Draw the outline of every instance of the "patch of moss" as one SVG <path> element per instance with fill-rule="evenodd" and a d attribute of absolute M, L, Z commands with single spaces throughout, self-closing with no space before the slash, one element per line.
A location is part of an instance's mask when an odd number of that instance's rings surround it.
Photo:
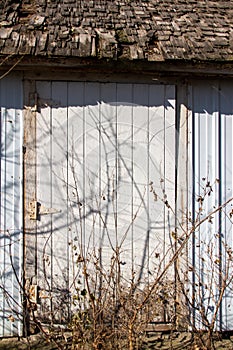
<path fill-rule="evenodd" d="M 116 39 L 119 43 L 124 44 L 129 44 L 131 43 L 129 39 L 125 30 L 123 28 L 122 30 L 118 30 L 116 33 Z"/>

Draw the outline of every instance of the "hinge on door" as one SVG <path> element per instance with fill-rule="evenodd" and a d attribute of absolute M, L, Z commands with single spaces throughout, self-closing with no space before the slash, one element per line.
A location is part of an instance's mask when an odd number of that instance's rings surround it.
<path fill-rule="evenodd" d="M 62 211 L 54 208 L 48 208 L 42 205 L 38 202 L 34 200 L 29 203 L 29 216 L 31 220 L 39 220 L 41 215 L 46 215 L 59 213 Z"/>
<path fill-rule="evenodd" d="M 38 202 L 34 200 L 30 202 L 29 203 L 29 214 L 30 220 L 37 220 L 38 216 Z"/>
<path fill-rule="evenodd" d="M 38 202 L 39 214 L 39 215 L 43 215 L 54 214 L 59 213 L 62 211 L 54 208 L 48 208 L 44 206 L 39 203 Z"/>

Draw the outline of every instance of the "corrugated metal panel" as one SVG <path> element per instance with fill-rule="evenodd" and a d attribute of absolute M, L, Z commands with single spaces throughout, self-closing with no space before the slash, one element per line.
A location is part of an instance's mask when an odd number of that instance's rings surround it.
<path fill-rule="evenodd" d="M 93 260 L 94 254 L 101 259 L 103 266 L 109 269 L 111 265 L 111 258 L 117 247 L 122 251 L 122 273 L 126 281 L 139 278 L 141 283 L 148 283 L 152 275 L 159 272 L 164 254 L 169 259 L 167 252 L 170 248 L 172 223 L 168 210 L 160 199 L 167 195 L 171 205 L 175 205 L 175 158 L 174 154 L 175 144 L 175 86 L 132 84 L 109 84 L 70 82 L 37 82 L 39 110 L 37 117 L 37 201 L 46 207 L 61 211 L 52 215 L 41 215 L 41 219 L 37 223 L 37 282 L 42 293 L 46 296 L 38 307 L 38 311 L 44 319 L 54 318 L 63 322 L 68 316 L 70 291 L 77 281 L 79 274 L 74 266 L 78 253 Z M 160 198 L 156 201 L 152 188 Z M 72 250 L 75 244 L 78 251 Z M 174 282 L 174 272 L 171 276 Z"/>
<path fill-rule="evenodd" d="M 1 119 L 1 220 L 0 243 L 0 336 L 22 335 L 22 262 L 23 239 L 22 234 L 22 197 L 22 114 L 22 86 L 21 79 L 17 77 L 8 77 L 0 81 L 0 97 Z"/>
<path fill-rule="evenodd" d="M 201 219 L 232 197 L 233 193 L 232 187 L 233 183 L 232 165 L 233 149 L 232 135 L 233 129 L 233 101 L 232 96 L 233 84 L 225 82 L 199 82 L 190 89 L 192 98 L 191 105 L 193 115 L 192 128 L 192 140 L 193 144 L 192 151 L 193 181 L 193 218 L 199 214 Z M 222 302 L 217 314 L 216 328 L 222 330 L 233 330 L 233 310 L 232 268 L 228 266 L 229 259 L 228 250 L 233 248 L 232 221 L 229 214 L 232 209 L 232 202 L 224 210 L 220 211 L 209 220 L 204 223 L 194 235 L 192 249 L 192 263 L 194 267 L 193 278 L 193 300 L 195 301 L 194 320 L 196 328 L 203 328 L 205 323 L 203 313 L 205 314 L 209 322 L 211 322 L 217 309 L 222 288 L 225 282 L 230 284 L 225 289 Z M 204 198 L 203 203 L 200 198 Z"/>

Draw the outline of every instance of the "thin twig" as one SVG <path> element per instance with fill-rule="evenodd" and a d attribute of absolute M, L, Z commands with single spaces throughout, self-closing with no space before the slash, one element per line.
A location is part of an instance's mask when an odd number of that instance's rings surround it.
<path fill-rule="evenodd" d="M 4 78 L 18 65 L 24 57 L 25 56 L 21 56 L 14 65 L 9 68 L 7 72 L 6 72 L 2 75 L 0 76 L 0 80 Z"/>

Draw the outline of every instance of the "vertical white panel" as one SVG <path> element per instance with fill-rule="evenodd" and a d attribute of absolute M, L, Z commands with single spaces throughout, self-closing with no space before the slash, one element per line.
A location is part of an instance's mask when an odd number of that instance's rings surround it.
<path fill-rule="evenodd" d="M 81 166 L 83 186 L 83 211 L 82 215 L 83 221 L 83 230 L 84 238 L 83 242 L 84 250 L 83 249 L 84 256 L 93 255 L 93 251 L 98 251 L 99 241 L 99 222 L 100 224 L 99 212 L 101 205 L 100 185 L 99 181 L 101 177 L 101 173 L 102 169 L 100 165 L 100 135 L 101 129 L 100 120 L 100 86 L 94 83 L 86 83 L 84 87 L 84 100 L 83 127 L 82 140 L 80 143 L 79 147 L 82 146 L 84 152 Z"/>
<path fill-rule="evenodd" d="M 105 266 L 109 266 L 113 253 L 113 249 L 117 248 L 118 240 L 118 227 L 117 225 L 118 221 L 117 204 L 118 196 L 117 192 L 118 180 L 118 154 L 117 125 L 117 85 L 113 83 L 114 84 L 100 84 L 101 93 L 99 102 L 101 108 L 99 117 L 100 139 L 100 163 L 99 176 L 100 184 L 99 182 L 101 197 L 101 221 L 100 242 L 101 260 L 103 264 L 108 264 Z"/>
<path fill-rule="evenodd" d="M 133 96 L 134 92 L 132 84 L 118 84 L 117 87 L 117 168 L 117 211 L 118 237 L 118 244 L 121 254 L 121 258 L 124 263 L 122 267 L 122 272 L 126 278 L 126 270 L 127 272 L 127 279 L 131 278 L 133 281 L 135 276 L 135 256 L 135 238 L 138 216 L 137 214 L 141 201 L 137 201 L 137 198 L 143 197 L 142 178 L 139 178 L 139 174 L 141 170 L 137 161 L 137 151 L 134 142 L 135 125 L 133 118 L 133 111 L 135 106 L 133 103 Z M 137 217 L 134 221 L 134 216 L 137 216 Z"/>
<path fill-rule="evenodd" d="M 38 272 L 38 283 L 40 288 L 41 300 L 39 308 L 44 319 L 53 320 L 61 323 L 68 319 L 69 311 L 69 255 L 68 192 L 68 119 L 67 94 L 67 82 L 37 82 L 37 91 L 41 110 L 37 117 L 37 201 L 41 204 L 39 219 L 37 225 L 37 250 Z"/>
<path fill-rule="evenodd" d="M 52 87 L 50 82 L 37 82 L 36 87 L 38 96 L 38 100 L 40 108 L 40 113 L 37 113 L 36 120 L 36 162 L 37 166 L 36 173 L 36 178 L 37 187 L 36 191 L 37 195 L 36 201 L 47 208 L 51 208 L 52 202 L 52 188 L 51 184 L 52 168 L 51 134 L 51 91 Z M 42 294 L 44 295 L 38 308 L 38 313 L 45 320 L 51 319 L 50 308 L 51 310 L 52 266 L 51 258 L 52 254 L 52 230 L 51 215 L 45 215 L 40 217 L 37 223 L 37 234 L 35 238 L 36 242 L 35 247 L 36 245 L 35 257 L 37 269 L 36 284 L 38 284 Z"/>
<path fill-rule="evenodd" d="M 232 92 L 233 86 L 231 82 L 222 82 L 220 85 L 219 97 L 220 103 L 220 112 L 221 112 L 219 141 L 221 146 L 220 151 L 220 174 L 221 196 L 220 201 L 224 204 L 228 199 L 233 197 L 233 148 L 233 107 Z M 233 236 L 232 213 L 233 204 L 231 201 L 220 215 L 219 222 L 221 230 L 221 239 L 222 245 L 221 249 L 222 259 L 222 272 L 223 276 L 228 276 L 228 281 L 232 278 L 233 272 L 232 265 L 228 266 L 230 255 L 233 248 Z M 233 306 L 232 302 L 233 294 L 233 283 L 232 282 L 228 285 L 224 294 L 221 312 L 221 318 L 219 327 L 224 330 L 233 330 Z"/>
<path fill-rule="evenodd" d="M 84 189 L 83 184 L 85 180 L 83 177 L 83 169 L 82 165 L 84 157 L 83 138 L 84 119 L 83 117 L 85 105 L 84 107 L 84 83 L 74 82 L 68 82 L 68 136 L 67 143 L 68 155 L 67 153 L 68 161 L 68 169 L 67 173 L 68 179 L 68 208 L 67 206 L 68 214 L 68 230 L 69 252 L 69 289 L 72 293 L 75 289 L 75 288 L 80 287 L 78 284 L 81 277 L 80 268 L 77 262 L 77 257 L 81 257 L 84 252 L 84 245 L 85 239 L 84 234 L 85 228 L 85 224 L 82 220 L 85 205 L 84 200 Z"/>
<path fill-rule="evenodd" d="M 150 135 L 148 149 L 148 175 L 149 193 L 148 204 L 150 227 L 148 264 L 152 282 L 155 275 L 159 276 L 175 252 L 175 246 L 176 242 L 172 236 L 174 230 L 176 205 L 175 200 L 175 188 L 176 184 L 175 179 L 176 175 L 175 168 L 175 139 L 176 135 L 175 116 L 175 90 L 174 86 L 165 86 L 161 85 L 155 86 L 151 85 L 149 93 L 149 117 L 148 130 Z M 171 291 L 172 298 L 174 298 L 176 287 L 174 266 L 172 265 L 167 272 L 166 277 L 166 282 L 167 286 L 172 285 L 173 287 Z M 164 322 L 168 321 L 165 305 L 163 317 L 160 321 Z"/>
<path fill-rule="evenodd" d="M 69 286 L 68 275 L 68 260 L 69 262 L 68 247 L 67 202 L 67 188 L 68 184 L 67 173 L 67 162 L 68 118 L 67 95 L 67 82 L 52 82 L 51 89 L 52 108 L 51 115 L 51 130 L 50 128 L 51 137 L 50 141 L 51 147 L 51 201 L 50 208 L 52 209 L 51 220 L 52 225 L 51 242 L 51 264 L 53 301 L 52 310 L 54 319 L 59 320 L 61 323 L 67 320 L 69 307 L 69 294 L 68 290 Z"/>
<path fill-rule="evenodd" d="M 23 124 L 22 115 L 22 85 L 20 77 L 8 77 L 0 81 L 0 97 L 1 119 L 1 221 L 0 246 L 0 337 L 7 336 L 22 335 L 22 320 L 23 316 L 22 301 L 22 246 L 23 242 L 22 231 L 22 210 L 22 128 Z"/>
<path fill-rule="evenodd" d="M 149 93 L 149 116 L 148 127 L 149 139 L 148 150 L 149 154 L 148 173 L 148 193 L 150 225 L 150 243 L 149 256 L 150 272 L 152 276 L 159 274 L 165 265 L 165 255 L 167 243 L 169 239 L 167 228 L 165 222 L 165 207 L 163 203 L 163 200 L 165 188 L 165 157 L 166 141 L 165 132 L 166 134 L 165 125 L 166 122 L 165 117 L 166 106 L 165 105 L 165 87 L 162 85 L 154 86 L 150 86 Z"/>
<path fill-rule="evenodd" d="M 165 205 L 164 218 L 165 225 L 164 226 L 165 244 L 166 248 L 165 255 L 167 257 L 167 261 L 174 254 L 176 247 L 176 240 L 174 243 L 174 237 L 172 237 L 172 232 L 175 232 L 176 218 L 175 219 L 176 207 L 175 189 L 176 185 L 176 146 L 175 142 L 176 138 L 176 131 L 175 110 L 176 106 L 174 97 L 175 93 L 175 89 L 174 86 L 165 86 L 164 89 L 164 184 L 162 183 L 164 190 L 165 197 L 164 200 L 168 202 L 168 205 Z M 171 281 L 175 273 L 172 265 L 171 270 Z M 177 233 L 178 237 L 181 233 L 180 231 Z M 174 290 L 176 287 L 174 283 Z"/>
<path fill-rule="evenodd" d="M 151 226 L 149 208 L 150 199 L 149 192 L 149 154 L 150 136 L 151 136 L 149 128 L 149 85 L 134 84 L 133 89 L 133 118 L 132 122 L 133 128 L 133 157 L 134 163 L 133 180 L 134 184 L 133 188 L 134 198 L 134 212 L 138 214 L 134 223 L 133 252 L 135 267 L 135 276 L 141 285 L 148 284 L 149 270 L 149 259 L 148 261 L 149 251 L 150 234 Z"/>
<path fill-rule="evenodd" d="M 195 83 L 192 90 L 193 130 L 193 190 L 193 219 L 199 216 L 200 220 L 226 201 L 232 196 L 232 111 L 231 84 L 222 82 L 222 89 L 218 82 Z M 196 328 L 205 328 L 205 321 L 201 314 L 204 312 L 208 320 L 212 321 L 217 307 L 218 311 L 215 327 L 220 330 L 227 330 L 232 329 L 231 305 L 232 293 L 232 284 L 231 280 L 232 270 L 228 270 L 229 257 L 227 253 L 228 248 L 232 246 L 232 224 L 229 214 L 232 204 L 225 209 L 220 211 L 202 224 L 193 237 L 192 255 L 193 275 L 193 295 L 196 305 L 196 310 L 194 314 L 194 320 Z M 225 290 L 221 304 L 218 309 L 219 296 L 226 277 L 230 287 Z"/>
<path fill-rule="evenodd" d="M 218 86 L 209 87 L 203 86 L 198 86 L 198 89 L 194 89 L 194 94 L 195 104 L 193 107 L 195 113 L 193 122 L 194 128 L 194 160 L 195 182 L 195 214 L 199 221 L 204 217 L 218 205 L 218 192 L 215 187 L 215 179 L 218 178 L 218 136 L 218 106 L 216 105 L 218 102 Z M 215 234 L 216 230 L 215 223 L 216 218 L 213 218 L 211 223 L 207 221 L 201 225 L 195 234 L 193 248 L 195 252 L 193 255 L 193 261 L 195 272 L 195 300 L 198 305 L 203 305 L 207 318 L 211 320 L 214 313 L 214 309 L 215 299 L 218 281 L 218 272 L 214 267 L 212 263 L 216 254 L 217 246 L 217 242 L 215 238 Z M 203 327 L 204 321 L 199 313 L 196 313 L 195 322 L 198 327 Z M 213 193 L 208 193 L 213 185 Z"/>

